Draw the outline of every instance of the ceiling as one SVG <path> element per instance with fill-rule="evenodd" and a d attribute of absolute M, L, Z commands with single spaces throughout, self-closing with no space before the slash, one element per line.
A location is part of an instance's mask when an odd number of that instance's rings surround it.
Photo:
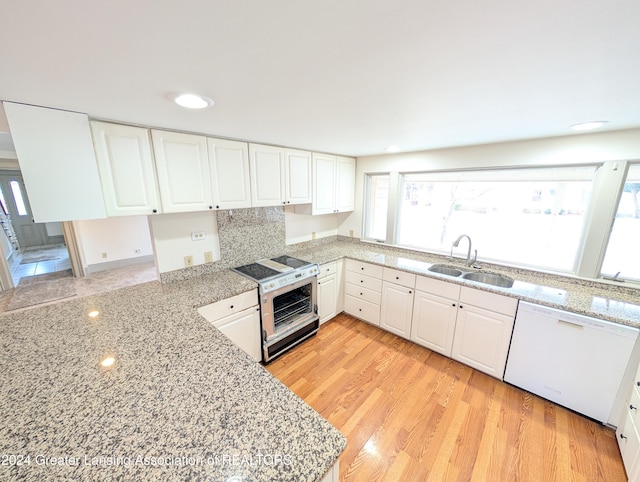
<path fill-rule="evenodd" d="M 640 4 L 638 0 L 445 1 L 427 0 L 188 0 L 112 0 L 92 3 L 85 0 L 25 0 L 18 2 L 3 1 L 0 35 L 0 99 L 83 112 L 93 117 L 347 155 L 380 154 L 393 143 L 409 151 L 571 134 L 569 125 L 592 120 L 608 120 L 607 130 L 640 127 Z M 193 91 L 214 99 L 215 106 L 201 111 L 184 110 L 166 99 L 170 92 Z"/>

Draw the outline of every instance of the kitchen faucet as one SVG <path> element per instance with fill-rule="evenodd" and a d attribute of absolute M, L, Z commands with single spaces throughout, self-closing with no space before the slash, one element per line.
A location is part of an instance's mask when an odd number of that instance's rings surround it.
<path fill-rule="evenodd" d="M 467 238 L 469 243 L 467 256 L 465 266 L 472 266 L 476 262 L 477 256 L 477 248 L 474 252 L 474 257 L 475 258 L 471 259 L 471 248 L 472 246 L 471 239 L 467 234 L 462 234 L 453 242 L 450 255 L 450 258 L 453 259 L 453 248 L 458 246 L 462 238 Z"/>

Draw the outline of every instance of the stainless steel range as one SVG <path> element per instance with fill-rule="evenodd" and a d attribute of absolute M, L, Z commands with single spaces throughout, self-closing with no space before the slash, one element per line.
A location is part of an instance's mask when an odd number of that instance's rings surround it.
<path fill-rule="evenodd" d="M 262 335 L 263 361 L 267 363 L 294 346 L 315 334 L 319 326 L 319 318 L 317 312 L 317 275 L 319 271 L 319 266 L 287 255 L 275 258 L 261 260 L 254 263 L 238 267 L 233 270 L 257 282 L 259 289 Z"/>

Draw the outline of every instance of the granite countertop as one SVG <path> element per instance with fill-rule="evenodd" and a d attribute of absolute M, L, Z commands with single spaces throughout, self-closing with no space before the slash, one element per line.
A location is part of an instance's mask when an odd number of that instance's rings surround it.
<path fill-rule="evenodd" d="M 479 271 L 472 268 L 464 267 L 464 260 L 449 260 L 444 257 L 368 243 L 337 241 L 323 243 L 318 243 L 290 249 L 289 254 L 315 263 L 321 264 L 346 257 L 434 278 L 516 298 L 538 304 L 640 328 L 640 290 L 617 285 L 584 280 L 482 263 L 480 271 L 485 271 L 507 275 L 515 280 L 512 288 L 503 288 L 427 271 L 431 265 L 442 263 L 459 265 L 463 271 Z"/>
<path fill-rule="evenodd" d="M 0 316 L 0 457 L 0 480 L 110 480 L 317 481 L 334 464 L 347 442 L 340 432 L 200 316 L 194 308 L 256 288 L 256 284 L 228 270 L 189 280 L 163 285 L 155 282 Z M 102 359 L 111 356 L 116 360 L 110 368 L 101 366 Z M 87 315 L 93 309 L 100 312 L 94 319 Z"/>

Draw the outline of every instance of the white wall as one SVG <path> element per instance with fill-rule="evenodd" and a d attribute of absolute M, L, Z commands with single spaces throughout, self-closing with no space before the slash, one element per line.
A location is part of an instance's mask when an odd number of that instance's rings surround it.
<path fill-rule="evenodd" d="M 338 235 L 338 226 L 348 217 L 347 213 L 316 215 L 306 214 L 305 211 L 310 211 L 310 209 L 298 208 L 295 206 L 287 206 L 285 209 L 286 245 L 291 245 L 312 240 L 315 232 L 315 239 Z"/>
<path fill-rule="evenodd" d="M 44 224 L 47 232 L 48 237 L 49 236 L 62 236 L 63 234 L 62 223 L 60 222 L 49 222 Z"/>
<path fill-rule="evenodd" d="M 357 158 L 355 209 L 339 226 L 337 233 L 347 237 L 352 229 L 355 237 L 362 237 L 362 229 L 364 173 L 411 172 L 428 170 L 459 169 L 482 167 L 529 166 L 561 165 L 600 162 L 610 160 L 640 160 L 640 129 L 629 130 L 608 132 L 513 142 L 416 152 L 364 157 Z"/>
<path fill-rule="evenodd" d="M 156 259 L 158 271 L 162 273 L 179 269 L 185 268 L 184 256 L 192 256 L 194 265 L 204 264 L 204 252 L 212 251 L 214 261 L 220 260 L 220 248 L 217 224 L 217 216 L 214 211 L 171 214 L 163 214 L 149 217 L 152 236 L 154 240 Z M 205 239 L 193 241 L 191 235 L 196 232 L 205 232 Z"/>
<path fill-rule="evenodd" d="M 91 220 L 74 221 L 79 247 L 81 259 L 83 267 L 123 260 L 138 257 L 149 256 L 153 254 L 148 222 L 146 216 L 128 216 Z M 139 255 L 134 251 L 140 249 Z M 105 252 L 107 257 L 102 257 Z"/>

